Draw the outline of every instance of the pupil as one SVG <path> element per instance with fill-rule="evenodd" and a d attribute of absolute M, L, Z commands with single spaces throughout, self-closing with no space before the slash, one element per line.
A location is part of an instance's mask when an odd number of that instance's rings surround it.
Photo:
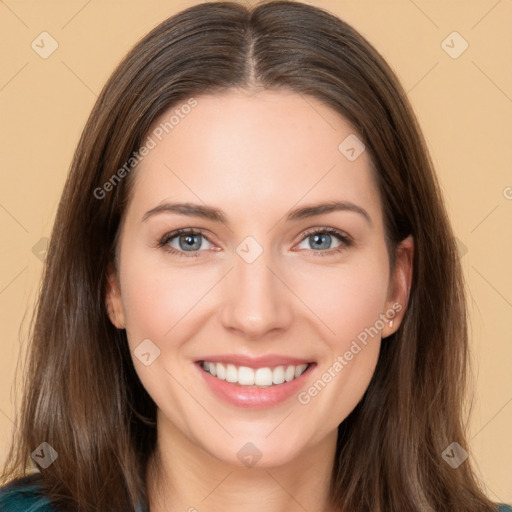
<path fill-rule="evenodd" d="M 191 248 L 195 247 L 193 246 L 198 244 L 196 243 L 198 242 L 194 243 L 194 238 L 198 236 L 197 235 L 189 234 L 185 235 L 184 234 L 185 243 L 187 247 Z"/>
<path fill-rule="evenodd" d="M 321 246 L 322 238 L 325 240 L 329 235 L 325 234 L 319 235 L 320 234 L 316 234 L 314 235 L 313 236 L 315 241 L 315 245 L 319 241 Z M 325 248 L 329 248 L 328 246 L 331 245 L 327 243 L 327 245 Z"/>

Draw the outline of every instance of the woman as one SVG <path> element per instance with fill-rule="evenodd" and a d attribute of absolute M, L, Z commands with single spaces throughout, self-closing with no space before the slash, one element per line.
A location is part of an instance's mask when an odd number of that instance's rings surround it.
<path fill-rule="evenodd" d="M 113 73 L 93 109 L 76 152 L 55 221 L 33 333 L 25 393 L 15 438 L 3 472 L 2 510 L 147 511 L 201 510 L 334 511 L 498 511 L 480 488 L 467 455 L 462 413 L 468 349 L 462 277 L 455 242 L 424 141 L 411 108 L 396 77 L 377 51 L 350 26 L 324 11 L 302 3 L 277 1 L 250 8 L 234 3 L 204 3 L 169 18 L 139 42 Z"/>

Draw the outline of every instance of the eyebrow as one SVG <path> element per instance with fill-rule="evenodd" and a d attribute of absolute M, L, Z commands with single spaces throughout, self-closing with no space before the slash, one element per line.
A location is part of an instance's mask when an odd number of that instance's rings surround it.
<path fill-rule="evenodd" d="M 170 203 L 166 202 L 159 205 L 146 212 L 142 218 L 142 222 L 146 221 L 149 217 L 162 213 L 175 213 L 186 216 L 198 217 L 230 226 L 225 213 L 221 209 L 209 206 L 185 202 L 175 203 Z M 374 226 L 371 217 L 365 209 L 349 201 L 329 201 L 323 203 L 308 205 L 289 211 L 286 216 L 286 221 L 295 221 L 337 211 L 348 211 L 357 213 L 363 216 L 370 226 Z"/>

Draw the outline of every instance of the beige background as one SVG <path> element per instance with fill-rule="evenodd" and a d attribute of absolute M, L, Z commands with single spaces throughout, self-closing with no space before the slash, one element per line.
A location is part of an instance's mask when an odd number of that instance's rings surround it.
<path fill-rule="evenodd" d="M 394 68 L 405 87 L 422 126 L 442 184 L 453 225 L 459 240 L 471 307 L 472 345 L 475 364 L 475 401 L 467 449 L 476 464 L 492 499 L 512 503 L 512 163 L 512 0 L 425 1 L 401 0 L 364 1 L 316 0 L 308 3 L 327 8 L 351 24 L 372 42 Z M 3 36 L 0 73 L 1 145 L 0 225 L 3 240 L 0 246 L 0 309 L 2 332 L 0 366 L 0 414 L 1 458 L 5 457 L 14 416 L 12 385 L 20 346 L 20 336 L 25 330 L 41 276 L 45 237 L 49 236 L 59 197 L 76 143 L 99 91 L 119 60 L 138 39 L 166 17 L 198 1 L 89 0 L 43 1 L 0 0 L 0 30 Z M 59 43 L 56 51 L 44 60 L 30 45 L 45 30 Z M 442 48 L 447 46 L 453 56 L 462 49 L 465 41 L 470 46 L 455 59 Z M 462 38 L 450 36 L 442 47 L 442 42 L 455 30 Z"/>

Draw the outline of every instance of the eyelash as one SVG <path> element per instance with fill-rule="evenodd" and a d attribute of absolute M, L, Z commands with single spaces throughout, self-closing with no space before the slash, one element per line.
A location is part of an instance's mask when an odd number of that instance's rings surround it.
<path fill-rule="evenodd" d="M 353 244 L 352 238 L 337 229 L 331 228 L 316 228 L 305 233 L 299 243 L 309 236 L 316 234 L 325 234 L 334 235 L 341 242 L 340 246 L 333 249 L 329 249 L 324 251 L 319 251 L 309 250 L 316 256 L 323 257 L 339 253 L 349 247 Z M 184 228 L 165 234 L 158 243 L 158 247 L 163 249 L 170 254 L 186 257 L 199 257 L 202 251 L 191 251 L 187 254 L 188 252 L 176 250 L 168 245 L 170 241 L 182 234 L 200 235 L 211 243 L 212 243 L 208 238 L 203 231 L 190 228 Z"/>

